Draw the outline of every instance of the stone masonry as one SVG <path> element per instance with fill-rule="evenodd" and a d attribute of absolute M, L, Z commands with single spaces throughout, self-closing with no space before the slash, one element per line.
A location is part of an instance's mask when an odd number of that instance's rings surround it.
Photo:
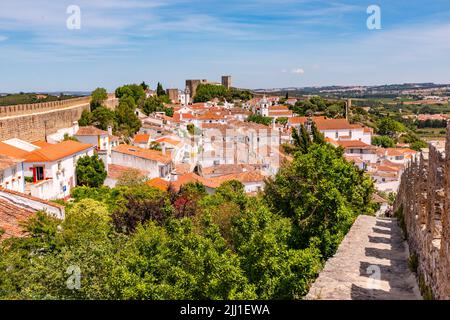
<path fill-rule="evenodd" d="M 0 107 L 0 141 L 13 138 L 17 138 L 29 141 L 44 140 L 46 135 L 54 133 L 58 130 L 64 128 L 71 127 L 75 121 L 79 120 L 83 111 L 89 109 L 90 96 L 68 100 L 43 103 L 8 106 L 4 106 Z M 106 105 L 110 108 L 114 108 L 117 102 L 114 96 L 110 95 Z"/>
<path fill-rule="evenodd" d="M 394 207 L 394 211 L 400 219 L 404 221 L 404 227 L 411 254 L 417 258 L 418 264 L 418 273 L 422 289 L 430 289 L 434 299 L 450 299 L 450 256 L 449 252 L 450 234 L 450 218 L 449 214 L 450 200 L 450 126 L 447 130 L 446 146 L 444 151 L 430 144 L 428 151 L 424 151 L 415 159 L 411 162 L 403 174 L 399 191 Z"/>

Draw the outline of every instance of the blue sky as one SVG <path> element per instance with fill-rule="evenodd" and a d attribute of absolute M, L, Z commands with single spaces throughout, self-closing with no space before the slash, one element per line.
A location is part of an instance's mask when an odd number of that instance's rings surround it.
<path fill-rule="evenodd" d="M 0 0 L 0 92 L 59 90 L 91 90 L 100 85 L 111 90 L 122 84 L 145 81 L 154 87 L 159 80 L 167 87 L 183 87 L 185 78 L 198 78 L 219 81 L 221 75 L 231 74 L 235 86 L 251 88 L 333 85 L 363 85 L 412 82 L 450 83 L 450 2 L 446 0 L 382 0 L 378 1 L 336 0 L 172 0 Z M 369 30 L 366 25 L 367 7 L 374 4 L 381 7 L 382 30 Z M 81 10 L 81 30 L 69 30 L 66 26 L 68 5 L 78 5 Z"/>

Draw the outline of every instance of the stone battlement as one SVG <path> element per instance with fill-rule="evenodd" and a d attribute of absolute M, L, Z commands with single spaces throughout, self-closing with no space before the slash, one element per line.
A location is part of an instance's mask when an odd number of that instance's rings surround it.
<path fill-rule="evenodd" d="M 47 135 L 57 132 L 59 129 L 71 127 L 74 121 L 78 121 L 83 111 L 90 109 L 90 97 L 82 97 L 73 99 L 61 101 L 43 103 L 8 106 L 0 107 L 0 141 L 13 138 L 17 138 L 28 141 L 44 140 Z M 118 101 L 113 94 L 110 94 L 105 104 L 109 108 L 114 109 Z"/>
<path fill-rule="evenodd" d="M 0 106 L 0 118 L 19 115 L 25 115 L 32 114 L 37 112 L 41 112 L 65 108 L 81 104 L 89 104 L 90 101 L 90 97 L 80 97 L 82 98 L 69 99 L 67 100 L 48 102 L 32 104 L 27 104 L 8 106 Z"/>
<path fill-rule="evenodd" d="M 422 152 L 420 156 L 410 163 L 403 175 L 394 208 L 403 226 L 411 251 L 418 263 L 417 270 L 419 277 L 419 283 L 422 283 L 422 289 L 430 289 L 435 299 L 450 299 L 450 255 L 449 251 L 450 235 L 450 217 L 449 213 L 450 203 L 450 128 L 448 126 L 445 150 L 441 150 L 430 144 L 428 152 Z"/>

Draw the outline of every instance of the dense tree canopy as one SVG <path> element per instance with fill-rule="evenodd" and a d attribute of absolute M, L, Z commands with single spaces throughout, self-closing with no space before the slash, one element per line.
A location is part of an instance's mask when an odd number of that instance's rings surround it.
<path fill-rule="evenodd" d="M 237 88 L 232 88 L 228 89 L 222 85 L 204 84 L 200 84 L 197 88 L 196 94 L 194 98 L 194 102 L 205 102 L 213 100 L 215 98 L 222 100 L 226 100 L 230 102 L 235 100 L 239 100 L 246 101 L 251 99 L 252 95 L 249 91 L 236 89 Z"/>
<path fill-rule="evenodd" d="M 94 155 L 92 156 L 88 156 L 82 157 L 77 161 L 76 168 L 77 184 L 82 186 L 97 187 L 102 186 L 105 180 L 107 175 L 105 165 L 102 160 L 98 158 L 98 155 Z"/>
<path fill-rule="evenodd" d="M 6 299 L 299 299 L 305 295 L 327 257 L 331 256 L 358 214 L 370 212 L 372 183 L 365 175 L 343 158 L 342 151 L 324 143 L 314 143 L 321 137 L 311 140 L 307 152 L 295 152 L 293 162 L 284 166 L 278 175 L 267 182 L 267 191 L 256 197 L 246 196 L 242 183 L 235 181 L 226 182 L 210 196 L 204 186 L 198 183 L 188 184 L 177 190 L 170 188 L 168 192 L 150 187 L 143 181 L 135 180 L 112 189 L 105 187 L 77 187 L 72 192 L 73 202 L 66 203 L 66 220 L 58 221 L 41 212 L 25 224 L 29 237 L 8 240 L 0 244 L 0 298 Z M 78 279 L 80 287 L 72 288 Z"/>
<path fill-rule="evenodd" d="M 93 111 L 97 108 L 103 105 L 106 100 L 108 99 L 108 95 L 106 89 L 102 88 L 98 88 L 92 92 L 91 97 L 90 108 L 91 106 L 91 111 Z"/>

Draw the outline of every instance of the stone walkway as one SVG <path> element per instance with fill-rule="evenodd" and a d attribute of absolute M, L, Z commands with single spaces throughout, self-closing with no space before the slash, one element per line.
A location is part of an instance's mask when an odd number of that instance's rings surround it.
<path fill-rule="evenodd" d="M 415 277 L 408 269 L 408 259 L 409 255 L 406 243 L 403 240 L 401 231 L 395 219 L 379 218 L 364 216 L 360 216 L 357 220 L 340 246 L 335 256 L 328 260 L 325 267 L 312 287 L 306 299 L 313 300 L 321 299 L 328 300 L 417 300 L 421 298 Z"/>

